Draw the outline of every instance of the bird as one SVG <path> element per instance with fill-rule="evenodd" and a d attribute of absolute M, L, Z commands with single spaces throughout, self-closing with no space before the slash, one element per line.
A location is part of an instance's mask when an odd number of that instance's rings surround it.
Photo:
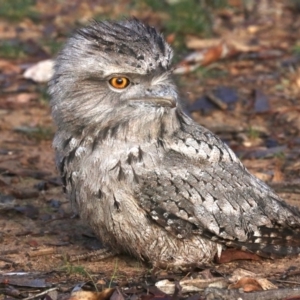
<path fill-rule="evenodd" d="M 90 225 L 97 237 L 116 253 L 127 253 L 154 266 L 184 267 L 190 265 L 199 266 L 212 263 L 214 257 L 227 248 L 238 249 L 267 258 L 276 258 L 300 253 L 300 213 L 298 209 L 287 204 L 265 183 L 250 173 L 230 148 L 217 136 L 191 119 L 183 110 L 180 97 L 172 78 L 172 62 L 173 51 L 164 38 L 156 29 L 133 18 L 116 21 L 94 21 L 77 31 L 70 37 L 57 57 L 53 76 L 49 83 L 50 103 L 54 122 L 57 128 L 53 142 L 56 158 L 56 164 L 61 175 L 64 190 L 75 212 Z"/>

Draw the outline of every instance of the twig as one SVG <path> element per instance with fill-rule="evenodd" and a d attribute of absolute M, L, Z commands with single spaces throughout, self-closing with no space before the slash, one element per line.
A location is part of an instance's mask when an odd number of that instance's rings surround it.
<path fill-rule="evenodd" d="M 296 281 L 283 280 L 277 279 L 279 280 L 275 279 L 276 283 L 277 282 L 283 283 L 294 284 L 298 285 L 299 284 L 299 280 L 298 282 Z"/>
<path fill-rule="evenodd" d="M 289 297 L 296 296 L 300 296 L 300 287 L 292 289 L 291 288 L 281 289 L 274 289 L 265 291 L 261 291 L 249 293 L 244 293 L 237 290 L 229 290 L 214 288 L 207 288 L 205 291 L 205 295 L 207 300 L 217 299 L 224 300 L 240 299 L 247 300 L 280 300 Z"/>
<path fill-rule="evenodd" d="M 34 251 L 32 251 L 28 252 L 29 257 L 43 256 L 48 255 L 56 254 L 57 252 L 58 251 L 54 248 L 53 247 L 49 248 L 44 248 Z"/>
<path fill-rule="evenodd" d="M 226 103 L 225 103 L 219 98 L 211 92 L 207 92 L 206 95 L 212 103 L 213 103 L 217 106 L 222 110 L 226 110 L 228 107 Z"/>
<path fill-rule="evenodd" d="M 15 264 L 13 261 L 4 257 L 0 256 L 0 260 L 11 264 Z"/>
<path fill-rule="evenodd" d="M 53 287 L 55 288 L 51 288 L 42 292 L 29 297 L 23 299 L 23 300 L 27 300 L 34 299 L 41 296 L 45 295 L 52 291 L 57 290 L 57 287 Z"/>
<path fill-rule="evenodd" d="M 298 181 L 287 182 L 269 183 L 269 184 L 276 192 L 280 192 L 291 193 L 300 194 L 300 182 Z"/>
<path fill-rule="evenodd" d="M 86 253 L 77 255 L 71 255 L 68 257 L 68 261 L 72 262 L 82 260 L 99 261 L 107 258 L 112 257 L 116 255 L 117 254 L 113 252 L 106 248 L 102 249 L 101 249 Z"/>

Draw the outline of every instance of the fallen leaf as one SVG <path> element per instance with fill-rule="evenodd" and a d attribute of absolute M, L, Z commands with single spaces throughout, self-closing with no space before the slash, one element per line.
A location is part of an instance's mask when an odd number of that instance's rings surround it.
<path fill-rule="evenodd" d="M 179 281 L 179 283 L 182 289 L 181 288 L 181 293 L 183 293 L 198 292 L 203 290 L 208 287 L 212 287 L 223 288 L 227 287 L 228 284 L 226 279 L 222 277 L 213 277 L 215 278 L 201 279 L 203 278 L 184 279 Z M 159 281 L 155 283 L 156 288 L 157 287 L 163 292 L 170 295 L 173 295 L 175 291 L 175 282 L 167 279 Z"/>
<path fill-rule="evenodd" d="M 269 100 L 265 94 L 261 91 L 259 90 L 255 90 L 254 110 L 257 113 L 265 113 L 270 111 L 270 107 Z"/>
<path fill-rule="evenodd" d="M 112 294 L 114 293 L 115 289 L 111 288 L 108 288 L 100 292 L 98 292 L 84 291 L 80 290 L 72 293 L 70 298 L 68 299 L 71 300 L 109 300 Z"/>
<path fill-rule="evenodd" d="M 258 255 L 240 250 L 231 248 L 229 249 L 224 250 L 226 251 L 222 251 L 221 256 L 219 257 L 216 256 L 216 262 L 220 264 L 225 263 L 226 263 L 237 260 L 259 260 L 261 259 Z"/>
<path fill-rule="evenodd" d="M 9 285 L 26 287 L 41 288 L 45 288 L 50 286 L 51 285 L 44 280 L 45 279 L 40 279 L 24 278 L 24 276 L 5 276 L 7 277 L 0 276 L 0 282 L 5 284 L 9 284 Z"/>
<path fill-rule="evenodd" d="M 264 278 L 261 277 L 261 275 L 254 273 L 250 271 L 239 268 L 235 270 L 230 278 L 230 281 L 235 283 L 230 284 L 227 289 L 236 289 L 241 288 L 246 292 L 256 291 L 261 290 L 270 290 L 277 289 L 278 287 L 268 280 Z"/>
<path fill-rule="evenodd" d="M 245 278 L 242 278 L 235 283 L 228 286 L 228 289 L 243 289 L 244 292 L 250 292 L 263 290 L 261 286 L 257 281 L 256 279 L 244 277 Z"/>
<path fill-rule="evenodd" d="M 0 59 L 0 69 L 2 73 L 9 74 L 17 74 L 21 72 L 21 70 L 20 66 L 17 65 L 10 62 L 9 61 Z"/>
<path fill-rule="evenodd" d="M 123 295 L 119 289 L 120 288 L 116 288 L 112 295 L 110 296 L 110 300 L 124 300 L 124 296 Z M 99 299 L 98 297 L 97 299 Z"/>
<path fill-rule="evenodd" d="M 189 73 L 193 71 L 197 68 L 201 66 L 205 66 L 210 64 L 218 60 L 226 58 L 232 57 L 238 53 L 232 45 L 223 42 L 210 48 L 200 51 L 196 51 L 190 54 L 177 65 L 174 70 L 174 74 L 184 74 Z"/>
<path fill-rule="evenodd" d="M 11 102 L 15 103 L 24 104 L 29 102 L 38 98 L 38 94 L 34 93 L 19 93 L 19 94 L 12 96 L 11 96 L 7 98 L 7 102 Z"/>
<path fill-rule="evenodd" d="M 29 205 L 21 206 L 14 207 L 14 211 L 15 210 L 23 214 L 27 217 L 31 219 L 37 219 L 39 214 L 39 209 L 36 207 L 32 205 L 28 204 Z"/>

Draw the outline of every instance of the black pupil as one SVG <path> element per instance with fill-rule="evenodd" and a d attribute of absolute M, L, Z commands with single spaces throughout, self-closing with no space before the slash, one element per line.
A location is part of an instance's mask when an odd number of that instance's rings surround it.
<path fill-rule="evenodd" d="M 116 81 L 116 82 L 118 85 L 122 85 L 123 83 L 123 79 L 122 78 L 118 78 Z"/>

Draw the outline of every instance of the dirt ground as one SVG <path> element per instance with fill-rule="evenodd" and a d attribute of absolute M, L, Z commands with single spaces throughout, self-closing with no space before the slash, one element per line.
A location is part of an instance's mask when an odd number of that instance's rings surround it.
<path fill-rule="evenodd" d="M 107 1 L 58 1 L 51 5 L 37 0 L 33 7 L 39 17 L 36 21 L 26 15 L 14 20 L 0 16 L 0 38 L 13 44 L 13 50 L 20 46 L 20 53 L 13 57 L 2 53 L 0 48 L 0 270 L 0 297 L 22 298 L 49 287 L 58 287 L 58 298 L 67 297 L 76 284 L 92 280 L 98 287 L 119 286 L 145 290 L 159 280 L 169 278 L 174 281 L 184 278 L 188 273 L 159 270 L 151 270 L 150 266 L 125 255 L 98 261 L 80 260 L 77 255 L 104 248 L 87 225 L 74 215 L 62 191 L 61 183 L 54 162 L 54 155 L 51 142 L 55 129 L 52 123 L 45 83 L 39 83 L 23 78 L 25 69 L 37 62 L 53 56 L 56 50 L 48 41 L 63 42 L 71 29 L 86 23 L 98 13 L 114 19 L 124 14 L 133 15 L 163 30 L 168 19 L 164 13 L 160 13 L 148 7 L 130 5 L 131 1 L 117 1 L 113 8 Z M 179 87 L 186 111 L 197 121 L 219 135 L 238 155 L 249 170 L 272 186 L 288 203 L 300 207 L 300 62 L 300 13 L 297 1 L 278 1 L 266 1 L 265 11 L 263 5 L 246 13 L 240 1 L 230 1 L 231 8 L 220 8 L 213 11 L 213 35 L 208 38 L 202 35 L 167 32 L 165 36 L 177 51 L 177 40 L 183 39 L 184 49 L 179 48 L 175 59 L 177 67 L 184 66 L 184 71 L 173 76 Z M 208 266 L 213 277 L 229 278 L 235 270 L 240 268 L 254 272 L 257 276 L 268 279 L 277 287 L 283 289 L 300 287 L 300 256 L 275 260 L 262 259 L 257 261 L 243 260 Z M 200 62 L 200 67 L 190 73 L 190 69 L 197 63 L 186 58 L 191 52 L 209 56 L 208 62 Z M 229 55 L 223 59 L 218 55 L 218 48 L 222 43 L 229 46 Z M 28 278 L 42 280 L 46 286 L 25 285 L 24 280 Z M 24 272 L 25 276 L 8 277 L 11 272 Z M 18 294 L 10 293 L 7 283 L 11 282 Z M 207 299 L 200 292 L 195 299 Z M 190 46 L 202 40 L 201 46 Z M 188 298 L 192 293 L 178 297 Z M 212 47 L 208 41 L 214 41 Z M 12 278 L 18 282 L 15 286 Z"/>

